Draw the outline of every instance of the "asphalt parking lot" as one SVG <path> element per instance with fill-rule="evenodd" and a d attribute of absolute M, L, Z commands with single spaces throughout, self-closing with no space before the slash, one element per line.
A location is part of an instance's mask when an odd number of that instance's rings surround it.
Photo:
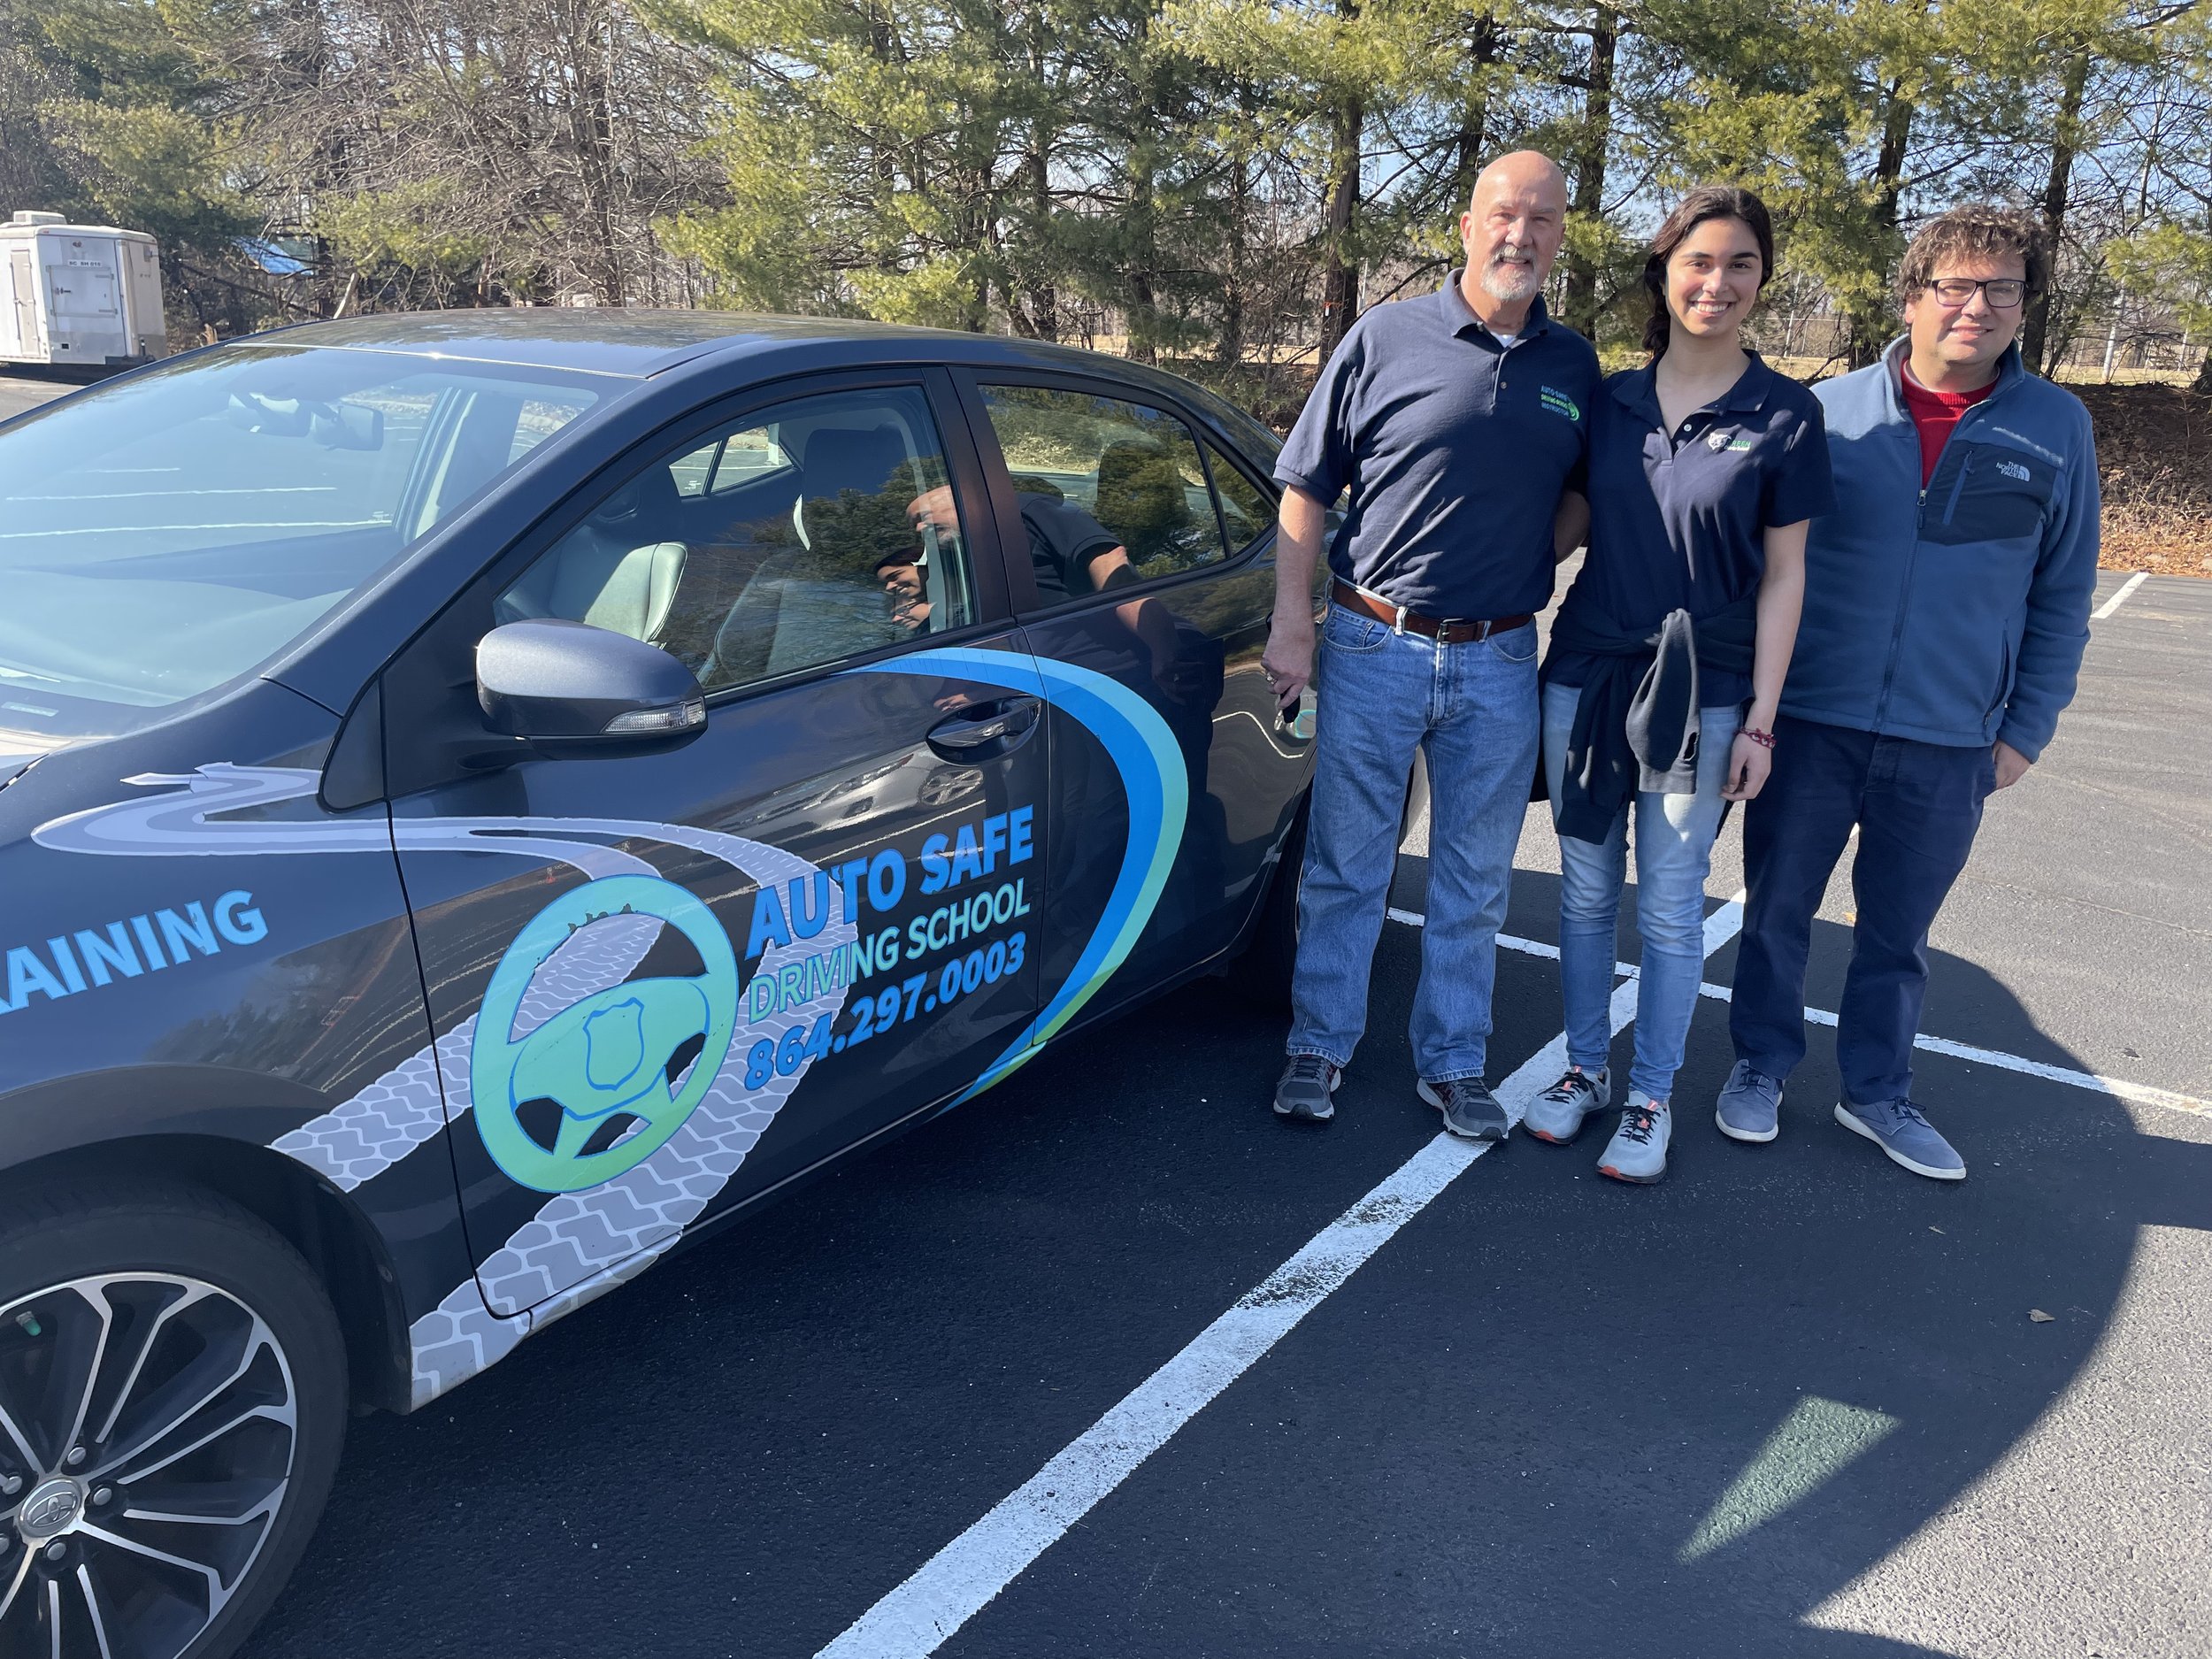
<path fill-rule="evenodd" d="M 1596 1177 L 1597 1133 L 1563 1151 L 1519 1138 L 1478 1159 L 1447 1143 L 1414 1094 L 1405 1031 L 1426 895 L 1424 826 L 1409 837 L 1379 955 L 1370 1031 L 1327 1131 L 1299 1133 L 1266 1111 L 1282 1027 L 1210 984 L 1073 1041 L 975 1102 L 660 1266 L 417 1417 L 359 1420 L 322 1532 L 250 1655 L 2200 1655 L 2212 1644 L 2212 585 L 2107 575 L 2080 695 L 2045 763 L 1992 805 L 1974 862 L 1937 928 L 1918 1098 L 1970 1158 L 1970 1179 L 1947 1187 L 1908 1177 L 1829 1121 L 1836 1076 L 1819 1033 L 1770 1148 L 1724 1142 L 1701 1108 L 1728 1068 L 1724 1004 L 1703 1002 L 1692 1035 L 1672 1175 L 1645 1190 Z M 1556 860 L 1548 827 L 1533 815 L 1523 841 L 1498 990 L 1492 1080 L 1532 1089 L 1556 1070 Z M 1715 861 L 1707 980 L 1728 984 L 1740 841 L 1732 825 Z M 1825 905 L 1808 999 L 1834 1008 L 1854 899 L 1840 878 Z M 0 379 L 0 411 L 67 388 Z"/>
<path fill-rule="evenodd" d="M 0 421 L 14 416 L 73 388 L 68 384 L 25 375 L 0 374 Z"/>
<path fill-rule="evenodd" d="M 1179 995 L 1073 1042 L 987 1095 L 590 1307 L 425 1414 L 359 1421 L 322 1533 L 250 1653 L 298 1655 L 2189 1655 L 2211 1647 L 2212 1048 L 2201 992 L 2212 966 L 2212 588 L 2153 580 L 2097 625 L 2080 698 L 2043 765 L 1993 806 L 1974 865 L 1938 930 L 1919 1095 L 1972 1162 L 1961 1187 L 1916 1180 L 1832 1125 L 1832 1053 L 1817 1035 L 1771 1148 L 1728 1144 L 1686 1105 L 1669 1181 L 1630 1191 L 1594 1175 L 1596 1136 L 1563 1151 L 1526 1141 L 1444 1167 L 1402 1035 L 1421 934 L 1409 918 L 1385 929 L 1371 1030 L 1327 1131 L 1299 1133 L 1265 1110 L 1282 1033 L 1217 987 Z M 1561 1020 L 1551 963 L 1557 890 L 1547 827 L 1531 819 L 1501 970 L 1492 1078 L 1542 1071 Z M 1679 1097 L 1709 1098 L 1729 1063 L 1722 1005 L 1701 1003 Z M 1833 1007 L 1852 899 L 1831 893 L 1809 996 Z M 1716 867 L 1711 982 L 1729 979 L 1736 831 Z M 1425 864 L 1417 826 L 1393 904 L 1419 916 Z"/>

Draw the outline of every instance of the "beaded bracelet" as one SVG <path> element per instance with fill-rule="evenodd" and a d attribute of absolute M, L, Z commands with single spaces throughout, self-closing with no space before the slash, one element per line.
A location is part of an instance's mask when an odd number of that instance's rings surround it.
<path fill-rule="evenodd" d="M 1771 732 L 1744 726 L 1740 729 L 1740 734 L 1749 739 L 1764 749 L 1770 750 L 1776 748 L 1776 738 Z"/>

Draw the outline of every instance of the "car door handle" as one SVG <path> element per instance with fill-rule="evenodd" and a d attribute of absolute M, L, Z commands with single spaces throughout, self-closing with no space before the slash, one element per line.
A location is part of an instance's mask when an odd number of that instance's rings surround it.
<path fill-rule="evenodd" d="M 927 733 L 928 745 L 944 758 L 960 760 L 988 758 L 1009 752 L 1037 727 L 1042 702 L 1034 696 L 1018 695 L 989 700 L 964 708 Z"/>

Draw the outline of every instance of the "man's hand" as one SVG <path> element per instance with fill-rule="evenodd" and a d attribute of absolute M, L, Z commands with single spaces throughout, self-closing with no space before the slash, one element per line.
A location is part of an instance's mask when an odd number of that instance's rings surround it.
<path fill-rule="evenodd" d="M 1314 678 L 1316 641 L 1314 626 L 1310 612 L 1276 613 L 1262 660 L 1262 666 L 1280 709 L 1286 710 L 1295 703 Z"/>
<path fill-rule="evenodd" d="M 1993 753 L 1995 782 L 1994 787 L 1998 791 L 2008 788 L 2025 776 L 2033 763 L 2017 749 L 2001 740 L 1994 743 Z"/>
<path fill-rule="evenodd" d="M 1733 741 L 1727 772 L 1721 791 L 1722 799 L 1732 802 L 1747 802 L 1758 795 L 1770 773 L 1773 757 L 1766 748 L 1740 731 Z"/>
<path fill-rule="evenodd" d="M 916 496 L 907 506 L 906 515 L 910 526 L 918 532 L 933 527 L 947 534 L 956 534 L 958 527 L 957 513 L 951 487 L 948 483 Z"/>

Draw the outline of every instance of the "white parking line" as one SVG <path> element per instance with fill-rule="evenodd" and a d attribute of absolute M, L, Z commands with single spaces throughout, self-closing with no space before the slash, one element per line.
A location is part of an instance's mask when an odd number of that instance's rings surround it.
<path fill-rule="evenodd" d="M 2112 615 L 2129 596 L 2147 580 L 2147 572 L 2138 572 L 2130 577 L 2102 606 L 2093 611 L 2091 620 L 2101 620 Z"/>
<path fill-rule="evenodd" d="M 2184 1094 L 2032 1060 L 2022 1056 L 1924 1034 L 1914 1039 L 1916 1048 L 2111 1095 L 2132 1102 L 2212 1119 L 2212 1102 Z M 1560 957 L 1557 946 L 1502 933 L 1496 942 L 1502 949 L 1551 960 Z M 1807 1006 L 1803 1014 L 1809 1023 L 1832 1027 L 1839 1022 L 1836 1013 Z M 1731 1001 L 1731 988 L 1705 981 L 1699 986 L 1701 997 L 1724 1002 Z M 1390 919 L 1414 926 L 1425 925 L 1424 916 L 1393 907 L 1388 912 Z M 1613 972 L 1633 981 L 1640 972 L 1636 964 L 1617 960 Z"/>
<path fill-rule="evenodd" d="M 1021 1486 L 934 1555 L 818 1654 L 817 1659 L 915 1659 L 931 1654 L 1346 1280 L 1402 1227 L 1490 1148 L 1440 1133 L 1238 1302 Z M 1566 1067 L 1564 1033 L 1517 1068 L 1495 1092 L 1517 1123 L 1531 1100 Z M 1706 918 L 1703 947 L 1708 956 L 1735 935 L 1741 926 L 1741 894 Z M 1616 989 L 1609 1006 L 1616 1034 L 1634 1018 L 1637 986 L 1633 979 Z"/>

